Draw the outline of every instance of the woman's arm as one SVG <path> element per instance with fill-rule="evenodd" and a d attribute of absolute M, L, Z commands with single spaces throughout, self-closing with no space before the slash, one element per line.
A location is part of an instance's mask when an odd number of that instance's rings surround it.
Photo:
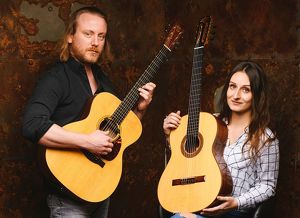
<path fill-rule="evenodd" d="M 275 140 L 270 143 L 263 146 L 259 153 L 256 164 L 257 170 L 257 177 L 255 182 L 255 186 L 250 189 L 249 191 L 242 194 L 236 198 L 238 202 L 238 208 L 241 209 L 248 208 L 252 208 L 256 206 L 260 203 L 266 200 L 275 195 L 275 191 L 277 183 L 278 176 L 279 170 L 279 144 L 278 140 Z"/>

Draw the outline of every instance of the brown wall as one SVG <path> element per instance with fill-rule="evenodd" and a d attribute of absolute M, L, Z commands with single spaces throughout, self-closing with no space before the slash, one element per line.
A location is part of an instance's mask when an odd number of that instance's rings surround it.
<path fill-rule="evenodd" d="M 156 194 L 157 185 L 163 169 L 164 139 L 161 128 L 164 116 L 171 111 L 180 109 L 183 115 L 187 113 L 192 55 L 197 25 L 200 18 L 206 15 L 214 16 L 215 36 L 205 49 L 203 89 L 203 110 L 213 112 L 213 91 L 223 83 L 227 72 L 239 61 L 247 59 L 256 61 L 263 66 L 268 75 L 272 91 L 272 128 L 277 131 L 280 142 L 281 157 L 276 212 L 286 217 L 299 217 L 300 186 L 299 115 L 299 99 L 300 15 L 299 0 L 254 0 L 250 1 L 224 0 L 183 1 L 179 0 L 120 1 L 72 0 L 12 0 L 0 2 L 0 143 L 0 217 L 47 217 L 47 210 L 44 199 L 45 195 L 36 160 L 36 146 L 22 138 L 20 130 L 23 108 L 41 71 L 47 68 L 57 57 L 55 47 L 64 29 L 64 24 L 70 12 L 82 4 L 97 5 L 107 12 L 109 19 L 110 38 L 114 62 L 106 67 L 108 74 L 115 83 L 120 93 L 124 96 L 148 65 L 161 47 L 170 24 L 179 21 L 183 24 L 185 32 L 179 44 L 168 61 L 161 69 L 153 102 L 143 120 L 143 133 L 140 139 L 124 153 L 123 173 L 119 186 L 112 196 L 110 211 L 110 217 L 156 217 L 158 204 Z"/>

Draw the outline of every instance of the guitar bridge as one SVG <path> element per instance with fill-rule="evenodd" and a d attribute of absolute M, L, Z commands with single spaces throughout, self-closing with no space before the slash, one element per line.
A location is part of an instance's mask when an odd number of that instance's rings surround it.
<path fill-rule="evenodd" d="M 205 176 L 197 176 L 195 177 L 186 178 L 180 179 L 176 179 L 172 180 L 172 186 L 182 185 L 195 184 L 193 183 L 205 182 Z"/>

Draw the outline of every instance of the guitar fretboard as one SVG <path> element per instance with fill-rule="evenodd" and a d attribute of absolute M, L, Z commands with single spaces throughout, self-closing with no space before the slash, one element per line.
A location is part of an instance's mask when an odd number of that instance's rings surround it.
<path fill-rule="evenodd" d="M 189 146 L 189 140 L 197 140 L 198 136 L 199 128 L 199 114 L 201 110 L 201 90 L 202 86 L 201 82 L 202 76 L 202 66 L 203 60 L 204 48 L 205 47 L 201 46 L 199 47 L 195 47 L 194 49 L 193 62 L 192 74 L 191 78 L 190 93 L 189 101 L 188 114 L 187 140 L 188 140 L 187 146 Z M 190 146 L 194 146 L 193 143 L 192 141 Z"/>
<path fill-rule="evenodd" d="M 110 118 L 120 125 L 129 112 L 135 105 L 139 98 L 139 93 L 138 88 L 142 87 L 144 85 L 149 82 L 154 78 L 158 71 L 158 70 L 163 62 L 165 61 L 167 57 L 170 52 L 170 50 L 164 45 L 154 59 L 129 92 L 116 110 Z"/>

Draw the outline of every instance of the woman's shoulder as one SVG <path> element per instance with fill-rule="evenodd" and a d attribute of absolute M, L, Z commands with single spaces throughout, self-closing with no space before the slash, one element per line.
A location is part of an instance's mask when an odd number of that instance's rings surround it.
<path fill-rule="evenodd" d="M 261 137 L 262 147 L 272 147 L 276 149 L 277 151 L 279 147 L 279 141 L 274 133 L 270 128 L 266 128 L 263 133 Z"/>

